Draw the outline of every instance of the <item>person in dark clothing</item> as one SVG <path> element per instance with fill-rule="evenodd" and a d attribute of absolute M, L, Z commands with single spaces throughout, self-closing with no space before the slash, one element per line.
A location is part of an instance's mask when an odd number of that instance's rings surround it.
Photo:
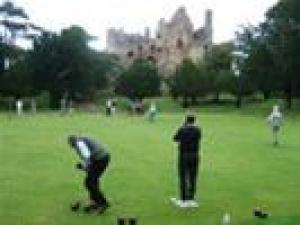
<path fill-rule="evenodd" d="M 96 210 L 100 213 L 104 212 L 109 206 L 109 204 L 101 190 L 100 191 L 99 181 L 110 161 L 110 155 L 100 143 L 86 137 L 69 136 L 68 141 L 69 145 L 74 149 L 79 156 L 82 162 L 77 163 L 76 166 L 77 168 L 85 171 L 87 175 L 84 182 L 85 186 L 88 191 L 90 200 L 91 203 L 84 208 L 85 212 L 90 212 Z"/>
<path fill-rule="evenodd" d="M 199 147 L 201 139 L 201 129 L 195 125 L 196 119 L 194 115 L 188 115 L 185 120 L 184 125 L 178 129 L 174 137 L 174 141 L 178 143 L 179 147 L 178 158 L 178 166 L 180 190 L 180 199 L 178 200 L 173 198 L 172 200 L 177 205 L 181 207 L 197 207 L 198 205 L 194 199 L 196 190 L 196 183 L 198 171 L 198 167 L 200 159 L 199 154 Z"/>

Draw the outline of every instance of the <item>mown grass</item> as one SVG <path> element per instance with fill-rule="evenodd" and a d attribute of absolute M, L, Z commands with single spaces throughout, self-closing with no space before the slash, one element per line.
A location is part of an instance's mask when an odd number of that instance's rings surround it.
<path fill-rule="evenodd" d="M 222 107 L 206 107 L 195 109 L 200 124 L 203 129 L 202 158 L 198 187 L 197 198 L 200 203 L 200 208 L 185 210 L 176 208 L 170 203 L 169 198 L 177 195 L 176 146 L 172 141 L 172 136 L 176 129 L 182 122 L 184 111 L 180 110 L 161 112 L 155 123 L 149 123 L 146 118 L 121 113 L 110 119 L 99 113 L 75 113 L 69 116 L 62 116 L 54 112 L 47 112 L 19 117 L 4 113 L 0 114 L 0 225 L 64 225 L 99 224 L 106 225 L 115 224 L 118 216 L 137 216 L 140 225 L 215 225 L 220 224 L 224 212 L 230 212 L 232 216 L 232 224 L 247 225 L 300 225 L 300 178 L 299 174 L 300 156 L 300 117 L 295 113 L 290 113 L 286 116 L 281 136 L 281 145 L 277 148 L 272 147 L 270 132 L 265 122 L 266 109 L 255 110 L 257 107 L 249 107 L 239 111 L 227 106 Z M 85 135 L 102 140 L 108 147 L 112 155 L 112 161 L 103 178 L 103 189 L 110 200 L 112 206 L 103 216 L 70 213 L 69 203 L 78 198 L 87 198 L 82 183 L 84 175 L 73 167 L 78 157 L 67 147 L 66 139 L 69 134 Z M 271 213 L 271 218 L 264 220 L 255 219 L 252 215 L 252 208 L 265 204 Z"/>

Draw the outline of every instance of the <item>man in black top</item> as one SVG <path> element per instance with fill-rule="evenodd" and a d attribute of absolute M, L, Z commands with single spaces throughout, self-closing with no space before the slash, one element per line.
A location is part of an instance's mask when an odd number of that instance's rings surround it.
<path fill-rule="evenodd" d="M 180 200 L 172 199 L 178 206 L 183 207 L 197 207 L 198 205 L 194 199 L 196 190 L 196 183 L 198 170 L 199 158 L 199 144 L 201 140 L 201 129 L 194 124 L 196 119 L 194 115 L 188 115 L 185 120 L 184 125 L 178 129 L 174 137 L 174 141 L 178 142 L 179 148 L 178 170 L 179 170 L 180 196 Z"/>
<path fill-rule="evenodd" d="M 79 156 L 82 162 L 77 163 L 76 167 L 85 171 L 87 175 L 85 179 L 85 186 L 88 191 L 91 203 L 83 209 L 87 212 L 90 212 L 96 210 L 100 213 L 103 213 L 109 206 L 107 201 L 99 187 L 99 180 L 101 176 L 107 167 L 110 161 L 110 155 L 100 143 L 93 140 L 89 138 L 83 137 L 73 136 L 69 136 L 68 141 L 69 145 L 74 149 Z"/>

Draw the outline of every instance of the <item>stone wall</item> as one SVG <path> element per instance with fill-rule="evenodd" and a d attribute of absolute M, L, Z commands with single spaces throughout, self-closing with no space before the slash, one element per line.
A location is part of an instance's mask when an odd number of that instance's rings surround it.
<path fill-rule="evenodd" d="M 136 58 L 144 58 L 154 63 L 156 63 L 161 73 L 166 76 L 174 71 L 177 65 L 181 63 L 184 58 L 190 58 L 195 61 L 201 61 L 206 51 L 212 46 L 213 40 L 212 10 L 207 10 L 205 14 L 205 23 L 203 27 L 195 29 L 184 7 L 180 7 L 169 21 L 162 19 L 158 22 L 157 30 L 155 36 L 156 37 L 151 37 L 149 28 L 145 28 L 144 34 L 127 34 L 121 29 L 116 29 L 112 28 L 107 31 L 107 52 L 118 55 L 122 64 L 126 66 L 131 64 Z"/>

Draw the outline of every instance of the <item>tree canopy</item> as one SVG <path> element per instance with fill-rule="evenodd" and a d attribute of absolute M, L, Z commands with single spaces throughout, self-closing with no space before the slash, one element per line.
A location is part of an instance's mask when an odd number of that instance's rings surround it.
<path fill-rule="evenodd" d="M 257 27 L 245 27 L 242 37 L 249 37 L 245 40 L 244 38 L 247 48 L 242 49 L 248 53 L 249 57 L 246 61 L 243 68 L 256 89 L 264 93 L 265 97 L 269 97 L 273 93 L 283 93 L 285 96 L 288 108 L 292 107 L 292 98 L 298 96 L 300 91 L 300 66 L 299 62 L 300 58 L 300 48 L 299 44 L 300 40 L 300 18 L 299 14 L 300 8 L 300 2 L 297 0 L 280 0 L 278 3 L 268 10 L 266 16 L 267 16 L 266 21 L 262 23 Z"/>
<path fill-rule="evenodd" d="M 62 30 L 61 35 L 46 33 L 34 42 L 34 48 L 31 52 L 30 62 L 33 68 L 35 87 L 40 90 L 49 90 L 53 107 L 58 106 L 60 98 L 64 96 L 79 101 L 91 100 L 98 89 L 101 89 L 106 87 L 108 80 L 108 72 L 112 69 L 114 62 L 114 58 L 106 54 L 97 52 L 91 49 L 88 44 L 89 40 L 89 36 L 82 28 L 75 26 Z"/>
<path fill-rule="evenodd" d="M 139 98 L 137 99 L 142 99 L 146 97 L 150 97 L 159 95 L 160 93 L 161 80 L 155 65 L 147 60 L 141 59 L 137 59 L 124 73 L 120 75 L 117 81 L 116 86 L 116 93 L 127 96 L 132 99 Z"/>

